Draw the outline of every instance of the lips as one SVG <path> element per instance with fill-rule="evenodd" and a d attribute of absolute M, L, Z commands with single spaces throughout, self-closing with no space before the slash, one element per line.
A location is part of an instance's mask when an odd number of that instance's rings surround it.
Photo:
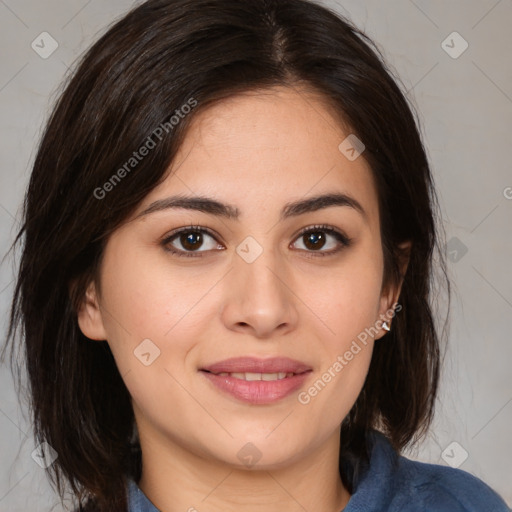
<path fill-rule="evenodd" d="M 215 374 L 226 373 L 231 374 L 235 373 L 242 374 L 291 374 L 300 374 L 311 370 L 310 366 L 299 361 L 284 357 L 279 357 L 267 359 L 261 359 L 250 357 L 240 357 L 228 359 L 213 364 L 200 369 Z"/>
<path fill-rule="evenodd" d="M 225 360 L 203 368 L 200 371 L 215 388 L 241 401 L 253 404 L 269 404 L 280 400 L 291 394 L 302 386 L 312 370 L 307 364 L 287 358 L 260 359 L 248 357 L 242 357 Z"/>
<path fill-rule="evenodd" d="M 217 390 L 239 401 L 255 405 L 265 405 L 280 401 L 296 392 L 305 384 L 310 372 L 306 372 L 298 374 L 293 374 L 292 377 L 286 377 L 280 380 L 270 381 L 248 381 L 230 376 L 221 376 L 207 372 L 201 372 L 209 383 Z"/>

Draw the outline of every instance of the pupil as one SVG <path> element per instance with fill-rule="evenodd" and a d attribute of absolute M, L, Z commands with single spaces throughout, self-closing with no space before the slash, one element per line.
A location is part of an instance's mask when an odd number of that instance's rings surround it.
<path fill-rule="evenodd" d="M 311 248 L 315 249 L 323 246 L 323 242 L 325 242 L 325 237 L 322 232 L 315 232 L 308 235 L 307 234 L 306 245 L 307 247 L 309 243 L 313 243 L 312 244 Z"/>
<path fill-rule="evenodd" d="M 182 239 L 181 242 L 184 248 L 191 250 L 196 249 L 198 245 L 199 246 L 200 246 L 202 241 L 202 237 L 200 233 L 194 233 L 192 232 L 186 235 L 182 235 Z"/>

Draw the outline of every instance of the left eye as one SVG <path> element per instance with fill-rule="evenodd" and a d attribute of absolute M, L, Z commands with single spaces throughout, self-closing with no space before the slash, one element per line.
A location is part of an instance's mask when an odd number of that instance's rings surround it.
<path fill-rule="evenodd" d="M 313 249 L 313 251 L 307 251 L 310 252 L 315 252 L 319 253 L 318 256 L 323 256 L 336 253 L 344 246 L 349 246 L 351 241 L 344 235 L 331 227 L 325 226 L 321 226 L 317 227 L 309 228 L 306 230 L 301 232 L 298 237 L 298 239 L 306 242 L 304 244 L 306 249 Z M 325 249 L 325 244 L 329 237 L 335 240 L 331 245 L 331 250 L 323 251 L 319 251 L 319 249 Z"/>
<path fill-rule="evenodd" d="M 216 249 L 222 250 L 224 247 L 216 241 L 215 235 L 207 229 L 199 226 L 191 226 L 176 231 L 162 241 L 165 250 L 178 256 L 195 257 L 201 257 L 201 253 Z M 315 226 L 305 229 L 299 233 L 296 239 L 302 242 L 304 248 L 299 247 L 300 250 L 304 250 L 309 253 L 317 253 L 310 256 L 324 256 L 334 254 L 351 244 L 351 239 L 350 239 L 335 229 L 329 226 Z M 323 250 L 329 238 L 333 239 L 330 250 Z M 209 246 L 202 250 L 199 250 L 204 244 L 210 238 Z M 181 247 L 176 247 L 175 243 L 179 243 Z"/>

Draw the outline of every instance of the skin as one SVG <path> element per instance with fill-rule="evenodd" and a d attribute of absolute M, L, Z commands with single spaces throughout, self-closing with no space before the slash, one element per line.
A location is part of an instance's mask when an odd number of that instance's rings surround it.
<path fill-rule="evenodd" d="M 146 197 L 130 218 L 109 237 L 100 271 L 101 295 L 91 282 L 79 315 L 80 329 L 91 340 L 107 340 L 131 396 L 143 454 L 143 472 L 139 485 L 155 506 L 164 511 L 292 511 L 315 510 L 339 512 L 351 498 L 341 481 L 338 469 L 340 424 L 358 397 L 368 371 L 375 339 L 371 336 L 358 354 L 306 405 L 298 402 L 298 392 L 270 405 L 250 405 L 218 390 L 197 370 L 202 367 L 233 356 L 286 356 L 308 363 L 313 369 L 300 391 L 307 390 L 348 349 L 359 334 L 379 321 L 398 299 L 401 284 L 382 290 L 383 262 L 377 192 L 369 166 L 362 156 L 351 162 L 337 148 L 349 133 L 331 114 L 331 110 L 312 92 L 281 87 L 232 97 L 196 115 L 166 179 Z M 241 216 L 237 221 L 187 209 L 169 209 L 139 216 L 152 202 L 175 194 L 204 195 L 238 207 Z M 349 206 L 333 206 L 280 221 L 280 210 L 289 202 L 334 191 L 346 193 L 360 201 L 367 217 Z M 177 257 L 165 251 L 161 241 L 174 230 L 191 224 L 212 229 L 217 239 L 206 234 L 196 250 L 200 257 Z M 298 232 L 316 224 L 328 224 L 354 240 L 345 248 L 329 233 L 323 246 L 314 250 Z M 161 354 L 147 367 L 133 353 L 144 338 L 152 340 Z M 236 247 L 251 235 L 264 252 L 250 264 L 237 254 Z M 249 441 L 262 453 L 259 461 L 249 469 L 236 455 Z M 185 250 L 178 235 L 168 246 Z M 322 257 L 316 254 L 339 248 L 340 252 Z M 375 340 L 387 333 L 380 327 Z"/>

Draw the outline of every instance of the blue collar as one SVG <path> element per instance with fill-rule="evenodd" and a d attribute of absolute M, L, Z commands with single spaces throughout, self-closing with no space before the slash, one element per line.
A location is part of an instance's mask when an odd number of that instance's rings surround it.
<path fill-rule="evenodd" d="M 496 512 L 511 512 L 501 497 L 481 480 L 462 470 L 450 467 L 410 460 L 397 453 L 386 436 L 373 429 L 369 434 L 370 464 L 360 470 L 360 474 L 353 474 L 353 467 L 347 461 L 343 461 L 342 466 L 353 486 L 353 493 L 343 512 L 423 512 L 433 510 L 456 512 L 478 512 L 485 510 Z M 128 512 L 160 512 L 144 494 L 134 480 L 128 480 Z"/>
<path fill-rule="evenodd" d="M 160 512 L 151 502 L 138 486 L 134 480 L 130 479 L 128 482 L 128 512 Z"/>

